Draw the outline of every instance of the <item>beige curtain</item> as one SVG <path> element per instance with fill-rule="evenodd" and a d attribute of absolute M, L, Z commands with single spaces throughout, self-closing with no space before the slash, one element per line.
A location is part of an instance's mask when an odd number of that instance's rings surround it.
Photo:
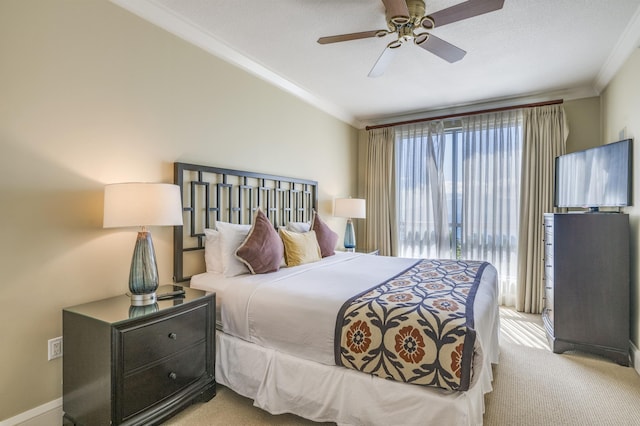
<path fill-rule="evenodd" d="M 392 127 L 378 129 L 369 130 L 361 141 L 360 148 L 361 180 L 364 184 L 361 193 L 366 200 L 367 209 L 363 236 L 364 246 L 368 249 L 379 249 L 380 255 L 395 256 L 397 252 L 397 242 L 396 219 L 394 150 L 395 138 L 395 132 Z"/>
<path fill-rule="evenodd" d="M 523 114 L 523 153 L 521 183 L 518 271 L 516 310 L 530 313 L 541 313 L 543 308 L 544 284 L 543 280 L 544 270 L 543 213 L 553 212 L 554 178 L 555 157 L 565 153 L 568 130 L 562 104 L 524 109 Z"/>

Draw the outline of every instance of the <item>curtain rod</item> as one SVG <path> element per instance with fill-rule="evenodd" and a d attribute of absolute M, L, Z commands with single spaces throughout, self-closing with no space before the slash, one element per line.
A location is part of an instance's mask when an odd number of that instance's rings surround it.
<path fill-rule="evenodd" d="M 371 126 L 366 126 L 364 130 L 370 130 L 391 127 L 400 125 L 411 124 L 435 120 L 439 120 L 458 117 L 474 115 L 488 113 L 505 111 L 514 109 L 527 108 L 560 104 L 564 103 L 562 99 L 558 99 L 556 100 L 511 106 L 487 109 L 462 113 L 458 113 L 413 120 L 403 121 Z"/>

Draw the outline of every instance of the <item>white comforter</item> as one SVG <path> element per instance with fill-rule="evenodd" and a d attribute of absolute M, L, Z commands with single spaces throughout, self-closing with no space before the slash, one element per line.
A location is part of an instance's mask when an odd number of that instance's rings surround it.
<path fill-rule="evenodd" d="M 418 260 L 390 257 L 365 255 L 352 253 L 339 253 L 315 263 L 282 269 L 274 273 L 258 275 L 243 275 L 227 279 L 219 274 L 206 273 L 192 277 L 191 287 L 208 291 L 215 291 L 219 309 L 222 330 L 226 333 L 257 344 L 299 357 L 329 365 L 334 365 L 334 338 L 336 317 L 340 308 L 348 298 L 387 280 L 413 265 Z M 487 328 L 494 325 L 493 316 L 496 310 L 497 293 L 495 268 L 489 267 L 484 271 L 474 304 L 475 327 L 479 335 L 477 352 L 481 353 L 483 345 L 494 343 L 485 341 L 496 334 Z M 482 321 L 485 316 L 492 321 Z"/>

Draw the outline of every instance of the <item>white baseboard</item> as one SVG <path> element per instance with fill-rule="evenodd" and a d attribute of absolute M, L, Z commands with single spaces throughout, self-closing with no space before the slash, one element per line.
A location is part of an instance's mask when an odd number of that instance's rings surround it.
<path fill-rule="evenodd" d="M 57 399 L 34 408 L 8 419 L 0 421 L 0 426 L 41 426 L 62 425 L 63 420 L 62 419 L 63 414 L 62 407 L 62 398 Z"/>

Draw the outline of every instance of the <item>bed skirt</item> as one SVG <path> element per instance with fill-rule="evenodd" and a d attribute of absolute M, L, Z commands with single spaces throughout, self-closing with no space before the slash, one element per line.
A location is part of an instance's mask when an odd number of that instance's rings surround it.
<path fill-rule="evenodd" d="M 492 390 L 492 363 L 497 363 L 499 355 L 496 327 L 496 335 L 491 337 L 492 342 L 483 349 L 483 357 L 476 357 L 473 370 L 481 372 L 476 376 L 470 389 L 464 392 L 447 391 L 386 380 L 342 367 L 331 366 L 299 358 L 238 339 L 222 332 L 217 331 L 216 381 L 241 395 L 254 400 L 254 405 L 272 414 L 290 413 L 318 422 L 335 422 L 339 425 L 386 425 L 395 424 L 412 425 L 441 424 L 467 426 L 483 425 L 484 395 Z M 495 321 L 499 321 L 496 307 Z"/>

